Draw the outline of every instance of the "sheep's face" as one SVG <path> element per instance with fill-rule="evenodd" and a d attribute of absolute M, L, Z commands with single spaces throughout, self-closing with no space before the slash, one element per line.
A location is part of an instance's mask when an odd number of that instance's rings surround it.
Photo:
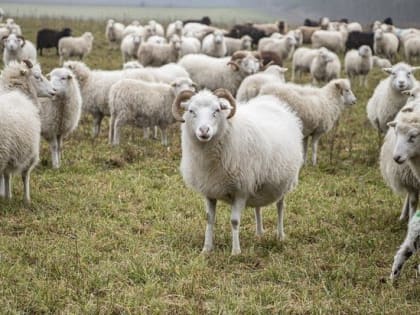
<path fill-rule="evenodd" d="M 332 59 L 331 54 L 326 48 L 323 47 L 319 49 L 318 55 L 321 62 L 321 63 L 325 64 L 333 61 L 333 57 Z"/>
<path fill-rule="evenodd" d="M 415 83 L 415 79 L 412 72 L 413 68 L 408 65 L 403 63 L 399 63 L 391 68 L 384 68 L 383 70 L 389 74 L 390 74 L 391 82 L 392 87 L 397 91 L 401 92 L 405 90 L 409 90 L 412 89 Z"/>
<path fill-rule="evenodd" d="M 383 36 L 384 33 L 382 29 L 377 29 L 374 34 L 375 41 L 376 40 L 380 40 L 384 37 Z"/>
<path fill-rule="evenodd" d="M 38 63 L 30 69 L 30 77 L 29 77 L 32 84 L 35 88 L 37 92 L 38 97 L 49 97 L 53 96 L 57 93 L 51 84 L 42 73 L 41 69 Z"/>
<path fill-rule="evenodd" d="M 242 71 L 248 74 L 252 74 L 257 73 L 260 69 L 260 61 L 255 57 L 251 55 L 244 57 L 239 63 L 240 67 L 240 68 Z"/>
<path fill-rule="evenodd" d="M 4 38 L 4 45 L 5 49 L 11 52 L 15 52 L 21 49 L 24 45 L 24 40 L 14 34 L 10 34 L 5 40 Z"/>
<path fill-rule="evenodd" d="M 183 117 L 185 120 L 189 133 L 199 141 L 204 143 L 210 141 L 219 134 L 223 134 L 227 123 L 227 114 L 231 108 L 228 102 L 223 99 L 220 99 L 209 91 L 202 91 L 192 97 L 188 102 L 183 105 L 185 112 Z"/>
<path fill-rule="evenodd" d="M 295 38 L 293 35 L 289 35 L 287 36 L 286 37 L 286 42 L 288 47 L 294 47 L 297 43 L 297 42 Z"/>
<path fill-rule="evenodd" d="M 183 29 L 183 25 L 182 21 L 178 20 L 177 20 L 174 25 L 175 26 L 175 30 L 179 32 L 180 31 Z"/>
<path fill-rule="evenodd" d="M 359 56 L 361 56 L 363 58 L 367 58 L 371 56 L 372 54 L 372 52 L 370 47 L 366 45 L 361 46 L 358 50 Z"/>
<path fill-rule="evenodd" d="M 335 83 L 337 88 L 341 94 L 344 105 L 353 105 L 356 103 L 357 99 L 351 89 L 350 81 L 346 79 L 340 79 Z"/>
<path fill-rule="evenodd" d="M 175 49 L 176 50 L 180 50 L 181 48 L 181 38 L 180 40 L 179 36 L 175 35 L 171 38 L 171 42 L 172 44 Z"/>
<path fill-rule="evenodd" d="M 251 50 L 252 48 L 252 38 L 246 35 L 242 37 L 242 50 Z"/>
<path fill-rule="evenodd" d="M 224 40 L 224 37 L 222 33 L 218 31 L 217 31 L 215 32 L 214 32 L 213 36 L 214 42 L 216 45 L 220 45 L 223 44 Z"/>
<path fill-rule="evenodd" d="M 137 34 L 133 34 L 131 35 L 132 37 L 133 44 L 137 46 L 140 45 L 141 41 L 141 36 Z"/>
<path fill-rule="evenodd" d="M 73 73 L 69 70 L 65 68 L 58 68 L 53 70 L 50 74 L 50 82 L 53 88 L 58 96 L 62 96 L 66 94 L 68 90 L 68 87 L 70 82 L 73 78 L 74 77 Z"/>
<path fill-rule="evenodd" d="M 74 73 L 80 85 L 83 85 L 88 78 L 90 74 L 90 70 L 84 63 L 76 61 L 68 61 L 64 63 L 63 67 L 68 69 Z"/>
<path fill-rule="evenodd" d="M 398 120 L 388 123 L 388 127 L 393 127 L 396 135 L 396 140 L 393 153 L 393 158 L 396 163 L 401 164 L 408 160 L 418 157 L 420 154 L 420 118 L 418 112 L 409 112 L 407 113 L 402 113 Z"/>

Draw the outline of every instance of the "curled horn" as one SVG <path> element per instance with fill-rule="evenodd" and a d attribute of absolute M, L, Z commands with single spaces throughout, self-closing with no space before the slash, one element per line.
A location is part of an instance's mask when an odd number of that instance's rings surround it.
<path fill-rule="evenodd" d="M 187 90 L 185 90 L 178 94 L 174 101 L 172 105 L 172 113 L 176 121 L 182 122 L 182 123 L 186 121 L 182 118 L 182 116 L 180 112 L 181 108 L 181 103 L 189 100 L 194 94 L 194 92 Z"/>
<path fill-rule="evenodd" d="M 21 48 L 22 46 L 23 48 L 26 43 L 26 41 L 24 37 L 19 35 L 16 37 L 22 40 Z"/>
<path fill-rule="evenodd" d="M 25 64 L 29 69 L 33 68 L 33 65 L 31 61 L 27 59 L 22 60 L 23 64 L 24 62 Z"/>
<path fill-rule="evenodd" d="M 235 115 L 236 111 L 236 102 L 234 98 L 230 92 L 226 89 L 222 88 L 219 88 L 213 92 L 217 97 L 226 99 L 230 104 L 232 108 L 227 118 L 228 119 L 232 118 Z"/>
<path fill-rule="evenodd" d="M 2 43 L 5 39 L 7 39 L 9 35 L 6 35 L 2 37 L 1 39 Z"/>
<path fill-rule="evenodd" d="M 233 66 L 235 71 L 238 71 L 240 67 L 237 61 L 246 57 L 249 53 L 245 51 L 237 51 L 231 56 L 231 60 L 226 64 Z"/>

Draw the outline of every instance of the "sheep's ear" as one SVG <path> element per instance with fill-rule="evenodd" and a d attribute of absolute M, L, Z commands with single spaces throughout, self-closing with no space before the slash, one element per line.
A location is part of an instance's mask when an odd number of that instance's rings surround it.
<path fill-rule="evenodd" d="M 388 122 L 387 125 L 388 127 L 393 128 L 396 126 L 396 121 L 390 121 L 392 122 Z"/>
<path fill-rule="evenodd" d="M 70 73 L 67 77 L 68 80 L 72 79 L 73 77 Z"/>
<path fill-rule="evenodd" d="M 392 68 L 384 68 L 382 69 L 385 73 L 390 74 L 392 73 Z"/>
<path fill-rule="evenodd" d="M 342 89 L 342 87 L 340 83 L 338 82 L 334 84 L 336 85 L 335 86 L 337 90 L 341 91 Z"/>

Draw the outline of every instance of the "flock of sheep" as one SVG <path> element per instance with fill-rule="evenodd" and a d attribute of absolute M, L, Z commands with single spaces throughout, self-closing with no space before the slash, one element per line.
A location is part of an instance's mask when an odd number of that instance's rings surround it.
<path fill-rule="evenodd" d="M 401 218 L 411 218 L 406 239 L 395 257 L 391 278 L 396 279 L 404 263 L 420 246 L 420 212 L 416 212 L 420 187 L 420 85 L 412 73 L 418 68 L 405 63 L 392 64 L 400 47 L 404 48 L 406 59 L 411 62 L 420 56 L 420 29 L 397 29 L 389 19 L 372 24 L 372 31 L 364 32 L 360 24 L 322 18 L 319 22 L 305 20 L 305 25 L 290 31 L 284 20 L 271 24 L 252 24 L 236 25 L 229 31 L 212 26 L 209 17 L 201 20 L 177 21 L 169 24 L 166 30 L 155 20 L 143 25 L 136 21 L 126 26 L 113 20 L 106 22 L 105 34 L 111 48 L 120 47 L 123 61 L 123 69 L 108 71 L 91 69 L 81 61 L 92 50 L 94 38 L 89 31 L 78 37 L 72 37 L 68 28 L 59 31 L 44 29 L 38 32 L 37 49 L 56 47 L 62 67 L 54 69 L 46 80 L 36 62 L 37 51 L 32 43 L 23 37 L 20 27 L 10 17 L 1 27 L 4 67 L 0 79 L 0 195 L 11 198 L 11 175 L 21 173 L 24 184 L 24 202 L 30 203 L 29 176 L 39 158 L 40 135 L 50 143 L 53 168 L 59 168 L 63 142 L 77 127 L 82 111 L 93 116 L 93 136 L 98 137 L 103 118 L 110 115 L 109 144 L 120 144 L 120 128 L 128 124 L 143 128 L 146 138 L 152 129 L 156 138 L 159 128 L 163 145 L 168 145 L 167 128 L 177 121 L 181 123 L 182 156 L 181 172 L 186 184 L 204 196 L 207 218 L 203 253 L 213 250 L 213 234 L 217 200 L 223 200 L 231 205 L 232 254 L 240 254 L 239 229 L 242 210 L 248 206 L 255 208 L 257 236 L 264 232 L 260 208 L 275 202 L 278 210 L 277 237 L 284 239 L 283 217 L 285 196 L 298 184 L 299 172 L 306 160 L 310 138 L 312 147 L 312 164 L 317 164 L 317 148 L 320 137 L 334 127 L 344 109 L 356 103 L 356 98 L 351 89 L 351 82 L 360 77 L 360 85 L 367 86 L 369 73 L 376 65 L 390 75 L 378 84 L 367 105 L 367 116 L 380 135 L 386 134 L 380 155 L 380 167 L 385 180 L 395 192 L 407 194 Z M 283 62 L 292 58 L 292 82 L 306 72 L 310 74 L 313 85 L 286 83 Z M 341 63 L 337 53 L 345 52 L 344 69 L 348 79 L 340 78 Z M 77 56 L 80 61 L 68 60 Z M 301 47 L 308 42 L 312 47 Z"/>

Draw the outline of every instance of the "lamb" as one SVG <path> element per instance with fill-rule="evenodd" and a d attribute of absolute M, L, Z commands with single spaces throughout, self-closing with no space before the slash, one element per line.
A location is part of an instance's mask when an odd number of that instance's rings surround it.
<path fill-rule="evenodd" d="M 207 253 L 213 250 L 213 233 L 215 221 L 215 214 L 217 199 L 231 204 L 232 255 L 241 254 L 239 235 L 241 213 L 246 206 L 255 207 L 256 225 L 257 236 L 262 236 L 263 230 L 260 208 L 276 201 L 278 215 L 277 226 L 277 238 L 282 241 L 285 237 L 283 225 L 284 199 L 287 193 L 297 185 L 299 171 L 303 162 L 301 141 L 302 141 L 301 123 L 285 104 L 270 96 L 257 97 L 245 104 L 237 106 L 233 96 L 225 88 L 212 92 L 205 90 L 195 94 L 187 91 L 178 95 L 173 105 L 173 114 L 177 121 L 184 122 L 181 127 L 182 156 L 180 169 L 184 180 L 187 185 L 204 196 L 207 215 L 207 224 L 204 245 L 202 252 Z"/>
<path fill-rule="evenodd" d="M 182 37 L 183 33 L 183 25 L 182 21 L 178 20 L 174 22 L 169 24 L 167 28 L 166 34 L 166 38 L 170 39 L 174 34 L 179 35 L 177 36 Z"/>
<path fill-rule="evenodd" d="M 56 53 L 58 56 L 58 42 L 62 37 L 71 36 L 71 32 L 72 32 L 70 28 L 64 28 L 60 31 L 49 29 L 44 29 L 46 28 L 39 30 L 37 34 L 37 52 L 38 50 L 41 57 L 42 55 L 42 49 L 55 47 L 56 49 Z"/>
<path fill-rule="evenodd" d="M 331 81 L 322 88 L 318 88 L 307 86 L 301 86 L 289 83 L 285 84 L 274 83 L 265 85 L 261 88 L 260 95 L 273 95 L 290 106 L 296 112 L 298 117 L 302 120 L 303 126 L 303 135 L 304 159 L 306 162 L 307 149 L 310 136 L 312 139 L 312 162 L 315 166 L 317 162 L 317 150 L 318 142 L 321 136 L 331 130 L 335 125 L 346 106 L 355 104 L 356 98 L 352 92 L 349 80 L 345 79 L 337 79 Z"/>
<path fill-rule="evenodd" d="M 374 128 L 378 130 L 378 134 L 385 133 L 388 128 L 387 123 L 393 120 L 398 112 L 406 103 L 408 96 L 402 93 L 403 91 L 413 89 L 418 83 L 412 73 L 414 71 L 420 69 L 420 67 L 411 67 L 410 65 L 403 63 L 399 63 L 390 68 L 384 68 L 383 70 L 389 74 L 388 78 L 381 81 L 375 89 L 373 94 L 367 104 L 367 115 L 370 122 Z"/>
<path fill-rule="evenodd" d="M 34 45 L 23 37 L 12 33 L 6 37 L 3 38 L 4 47 L 3 54 L 3 64 L 7 66 L 10 62 L 15 61 L 20 62 L 24 60 L 31 60 L 33 64 L 36 62 L 37 56 L 36 50 Z"/>
<path fill-rule="evenodd" d="M 62 142 L 66 138 L 77 128 L 81 113 L 82 101 L 79 85 L 73 73 L 69 70 L 65 68 L 56 68 L 50 74 L 50 81 L 52 86 L 55 90 L 55 94 L 54 98 L 40 98 L 41 135 L 49 143 L 52 157 L 52 167 L 56 169 L 60 168 L 60 163 L 62 152 Z"/>
<path fill-rule="evenodd" d="M 196 54 L 200 53 L 201 49 L 201 43 L 198 39 L 194 37 L 190 37 L 182 36 L 181 39 L 180 58 L 188 54 Z"/>
<path fill-rule="evenodd" d="M 105 35 L 111 47 L 116 44 L 122 43 L 121 42 L 124 36 L 123 35 L 125 27 L 124 24 L 116 22 L 112 19 L 108 19 L 105 31 Z"/>
<path fill-rule="evenodd" d="M 191 79 L 198 85 L 199 89 L 206 88 L 212 90 L 222 87 L 225 88 L 235 95 L 239 86 L 244 78 L 259 71 L 260 67 L 261 58 L 259 55 L 252 52 L 244 51 L 238 51 L 230 58 L 216 58 L 201 54 L 184 56 L 178 63 L 180 65 L 185 68 L 190 75 Z"/>
<path fill-rule="evenodd" d="M 123 70 L 132 69 L 136 69 L 143 68 L 143 64 L 142 66 L 138 61 L 128 61 L 130 62 L 125 62 L 123 65 Z"/>
<path fill-rule="evenodd" d="M 202 52 L 207 55 L 209 56 L 216 57 L 223 57 L 226 55 L 227 51 L 227 47 L 225 41 L 224 36 L 222 32 L 218 30 L 217 30 L 204 37 L 203 41 L 202 42 Z"/>
<path fill-rule="evenodd" d="M 313 59 L 318 55 L 318 49 L 312 49 L 304 47 L 300 47 L 294 52 L 292 60 L 292 81 L 295 81 L 295 77 L 296 77 L 301 80 L 301 74 L 304 73 L 310 73 L 310 70 Z"/>
<path fill-rule="evenodd" d="M 1 91 L 0 98 L 0 116 L 2 120 L 0 127 L 0 190 L 6 198 L 11 199 L 12 195 L 11 186 L 11 176 L 16 173 L 21 173 L 24 187 L 24 203 L 30 204 L 30 188 L 29 184 L 31 171 L 39 161 L 39 154 L 41 123 L 38 112 L 38 101 L 37 96 L 42 96 L 53 95 L 54 91 L 48 81 L 38 72 L 34 72 L 32 63 L 25 59 L 23 63 L 12 62 L 3 69 L 0 78 Z"/>
<path fill-rule="evenodd" d="M 276 65 L 271 65 L 262 72 L 251 75 L 245 78 L 242 82 L 240 86 L 236 95 L 237 101 L 242 102 L 246 102 L 255 97 L 259 94 L 261 87 L 265 84 L 275 82 L 281 83 L 285 83 L 285 73 L 287 70 L 287 68 L 283 68 Z"/>
<path fill-rule="evenodd" d="M 344 47 L 345 39 L 344 41 L 342 32 L 338 31 L 332 31 L 318 30 L 313 33 L 311 39 L 313 49 L 314 48 L 319 48 L 324 47 L 332 51 L 336 52 L 340 52 L 344 51 Z"/>
<path fill-rule="evenodd" d="M 381 58 L 377 56 L 373 56 L 372 58 L 373 62 L 373 66 L 375 67 L 382 68 L 391 68 L 392 66 L 391 62 L 387 59 L 385 58 Z"/>
<path fill-rule="evenodd" d="M 229 56 L 233 55 L 236 51 L 243 50 L 251 50 L 252 48 L 252 39 L 249 35 L 244 35 L 239 39 L 227 37 L 224 38 L 226 45 L 227 51 L 226 55 Z"/>
<path fill-rule="evenodd" d="M 59 44 L 60 66 L 66 60 L 70 57 L 78 57 L 82 60 L 91 52 L 94 38 L 91 32 L 85 32 L 82 36 L 78 37 L 64 37 L 59 40 Z"/>
<path fill-rule="evenodd" d="M 356 76 L 360 76 L 360 85 L 364 84 L 365 87 L 367 87 L 367 76 L 372 68 L 373 67 L 372 52 L 369 46 L 363 45 L 357 50 L 351 50 L 346 53 L 344 62 L 345 64 L 345 71 L 348 77 L 352 80 Z"/>
<path fill-rule="evenodd" d="M 339 77 L 340 76 L 341 66 L 340 60 L 336 54 L 323 47 L 318 50 L 318 54 L 313 60 L 311 64 L 310 71 L 314 85 L 321 81 L 322 82 L 328 82 Z"/>
<path fill-rule="evenodd" d="M 171 112 L 171 106 L 177 94 L 183 91 L 194 91 L 196 85 L 188 78 L 177 78 L 171 85 L 164 83 L 150 83 L 138 80 L 126 79 L 120 80 L 112 86 L 109 95 L 111 116 L 109 132 L 109 142 L 114 145 L 118 145 L 120 140 L 119 129 L 124 125 L 129 124 L 145 128 L 155 126 L 159 126 L 162 133 L 162 145 L 168 146 L 167 131 L 168 126 L 175 122 Z"/>
<path fill-rule="evenodd" d="M 376 55 L 383 55 L 387 58 L 394 61 L 398 51 L 399 43 L 397 36 L 392 33 L 386 33 L 381 29 L 379 29 L 375 31 L 374 36 L 374 51 Z"/>
<path fill-rule="evenodd" d="M 130 60 L 131 59 L 136 59 L 137 57 L 137 52 L 142 40 L 141 36 L 139 34 L 133 33 L 124 37 L 121 43 L 120 47 L 122 55 L 123 61 L 124 63 Z"/>
<path fill-rule="evenodd" d="M 413 36 L 408 39 L 404 44 L 404 51 L 406 60 L 411 64 L 413 64 L 414 60 L 418 61 L 420 56 L 420 35 L 416 35 L 418 36 Z"/>
<path fill-rule="evenodd" d="M 176 62 L 179 58 L 180 51 L 181 47 L 181 42 L 180 38 L 176 35 L 174 35 L 168 44 L 160 44 L 142 43 L 138 50 L 137 55 L 139 62 L 145 66 L 160 66 L 172 62 Z"/>
<path fill-rule="evenodd" d="M 259 41 L 258 46 L 258 52 L 270 52 L 275 53 L 282 62 L 288 59 L 293 53 L 296 44 L 296 40 L 294 36 L 288 35 L 283 38 L 279 39 L 269 38 L 264 38 Z"/>

